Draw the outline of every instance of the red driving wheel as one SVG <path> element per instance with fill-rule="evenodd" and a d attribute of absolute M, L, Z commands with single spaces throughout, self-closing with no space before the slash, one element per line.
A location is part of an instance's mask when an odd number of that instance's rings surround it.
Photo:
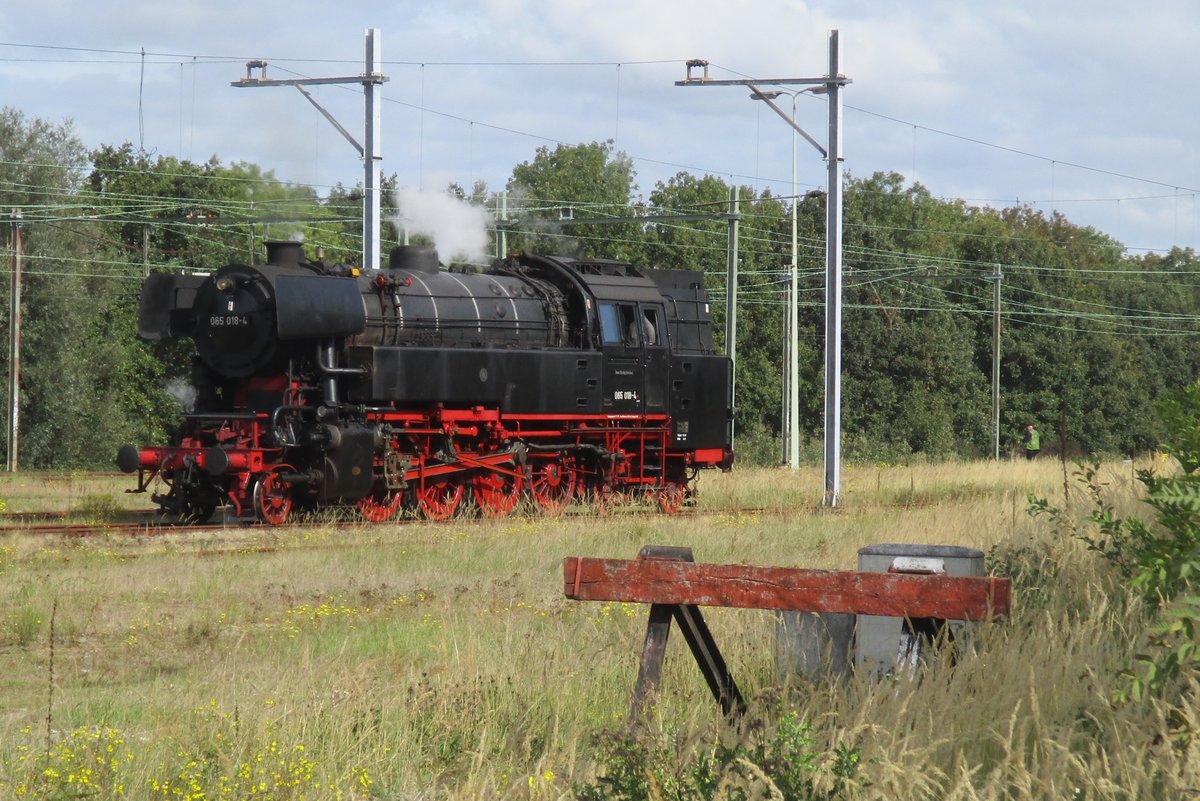
<path fill-rule="evenodd" d="M 444 520 L 453 516 L 460 506 L 463 495 L 463 486 L 447 479 L 427 481 L 416 490 L 418 504 L 426 518 L 432 520 Z"/>
<path fill-rule="evenodd" d="M 484 515 L 490 517 L 502 517 L 511 513 L 518 503 L 524 479 L 520 473 L 496 470 L 479 473 L 473 480 L 474 497 L 479 508 Z"/>
<path fill-rule="evenodd" d="M 253 493 L 255 509 L 259 517 L 263 522 L 276 526 L 284 524 L 289 516 L 293 506 L 290 483 L 282 479 L 278 471 L 263 473 L 256 482 Z"/>

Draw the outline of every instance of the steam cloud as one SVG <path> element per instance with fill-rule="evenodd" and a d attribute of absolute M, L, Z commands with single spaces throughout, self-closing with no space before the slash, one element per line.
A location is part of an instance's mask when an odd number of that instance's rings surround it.
<path fill-rule="evenodd" d="M 481 262 L 487 260 L 488 240 L 487 230 L 491 222 L 491 215 L 486 209 L 469 204 L 449 194 L 402 188 L 395 193 L 398 210 L 397 226 L 402 230 L 427 236 L 433 240 L 443 261 L 457 260 Z"/>
<path fill-rule="evenodd" d="M 165 390 L 168 394 L 180 403 L 184 408 L 185 412 L 190 413 L 194 411 L 197 394 L 197 390 L 192 386 L 186 382 L 180 379 L 173 379 L 166 384 Z"/>

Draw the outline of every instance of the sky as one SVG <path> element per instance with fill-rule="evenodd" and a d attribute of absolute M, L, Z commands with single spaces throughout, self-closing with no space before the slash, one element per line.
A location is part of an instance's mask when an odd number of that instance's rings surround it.
<path fill-rule="evenodd" d="M 356 76 L 363 70 L 365 29 L 379 29 L 383 64 L 382 170 L 410 189 L 442 190 L 450 181 L 502 190 L 514 166 L 534 158 L 538 147 L 608 141 L 632 158 L 641 197 L 678 172 L 707 175 L 792 196 L 792 129 L 742 87 L 678 87 L 688 59 L 708 59 L 711 79 L 821 77 L 829 70 L 829 30 L 839 30 L 840 71 L 852 81 L 844 91 L 843 150 L 845 171 L 856 178 L 891 170 L 923 185 L 936 197 L 996 208 L 1024 205 L 1109 234 L 1134 255 L 1200 245 L 1200 46 L 1200 3 L 1195 0 L 1004 0 L 917 0 L 901 3 L 860 0 L 657 0 L 481 0 L 333 2 L 326 0 L 109 0 L 105 3 L 43 0 L 0 5 L 0 103 L 53 122 L 71 121 L 87 147 L 129 142 L 156 155 L 253 162 L 286 181 L 328 187 L 362 182 L 362 163 L 352 146 L 292 87 L 233 88 L 251 59 L 266 59 L 268 78 Z M 361 142 L 364 114 L 361 85 L 312 87 L 313 95 Z M 797 139 L 795 163 L 797 193 L 825 186 L 826 166 L 817 150 Z M 797 122 L 819 141 L 825 141 L 825 100 L 804 93 L 795 99 Z M 792 99 L 777 100 L 790 114 Z"/>

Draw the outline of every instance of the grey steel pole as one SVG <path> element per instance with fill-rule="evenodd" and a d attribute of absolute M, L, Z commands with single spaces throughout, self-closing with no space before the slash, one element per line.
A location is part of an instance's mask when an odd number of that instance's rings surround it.
<path fill-rule="evenodd" d="M 826 285 L 825 376 L 824 435 L 825 485 L 823 504 L 830 507 L 838 507 L 840 491 L 841 457 L 841 425 L 840 421 L 841 387 L 842 251 L 842 199 L 841 136 L 840 122 L 842 101 L 838 76 L 838 30 L 831 30 L 829 38 L 829 69 L 826 86 L 828 101 L 828 127 L 827 150 L 828 181 L 826 218 Z"/>
<path fill-rule="evenodd" d="M 728 408 L 736 410 L 736 391 L 737 291 L 738 286 L 737 269 L 739 225 L 738 209 L 740 189 L 736 184 L 730 188 L 729 201 L 730 220 L 727 247 L 727 289 L 726 312 L 726 351 L 730 358 L 731 370 Z M 735 425 L 732 416 L 729 421 L 729 440 L 731 449 L 734 441 Z"/>
<path fill-rule="evenodd" d="M 829 184 L 827 195 L 826 371 L 825 436 L 826 475 L 824 504 L 836 506 L 840 489 L 840 359 L 842 228 L 841 158 L 840 153 L 841 139 L 840 126 L 841 104 L 840 88 L 852 81 L 838 73 L 838 30 L 830 31 L 830 72 L 822 78 L 778 78 L 715 80 L 708 77 L 708 62 L 702 59 L 692 59 L 687 62 L 687 78 L 675 82 L 677 86 L 749 86 L 757 99 L 765 102 L 798 133 L 828 160 Z M 772 93 L 762 91 L 759 87 L 770 85 L 808 85 L 816 92 L 823 92 L 829 95 L 828 150 L 802 128 L 772 101 Z M 694 77 L 691 70 L 703 67 L 703 76 Z"/>
<path fill-rule="evenodd" d="M 9 425 L 7 443 L 7 469 L 11 474 L 19 470 L 19 424 L 21 337 L 22 250 L 21 209 L 13 209 L 13 237 L 12 270 L 10 280 L 9 386 L 8 398 L 9 404 Z"/>
<path fill-rule="evenodd" d="M 992 359 L 992 418 L 993 440 L 993 454 L 994 460 L 999 461 L 1000 447 L 1000 424 L 999 420 L 1000 402 L 1000 345 L 1001 323 L 1001 283 L 1003 276 L 1001 271 L 997 265 L 996 272 L 989 277 L 994 283 L 994 297 Z"/>
<path fill-rule="evenodd" d="M 267 61 L 253 60 L 246 63 L 247 77 L 230 83 L 234 88 L 276 86 L 294 86 L 352 145 L 364 160 L 363 237 L 362 264 L 364 269 L 378 270 L 380 266 L 380 198 L 381 84 L 389 79 L 377 70 L 381 64 L 381 37 L 378 28 L 370 28 L 365 31 L 365 72 L 356 76 L 321 78 L 266 79 Z M 364 87 L 365 103 L 365 145 L 358 142 L 304 87 L 308 85 L 346 84 L 357 83 Z M 262 71 L 258 77 L 253 76 L 254 70 Z"/>
<path fill-rule="evenodd" d="M 508 209 L 508 195 L 506 190 L 500 192 L 500 215 L 497 240 L 497 259 L 505 259 L 508 255 L 507 235 Z"/>
<path fill-rule="evenodd" d="M 780 464 L 786 466 L 789 462 L 789 454 L 790 450 L 789 437 L 790 428 L 789 417 L 789 399 L 790 395 L 788 370 L 781 370 L 781 393 L 780 398 L 781 420 L 781 441 Z M 788 328 L 789 321 L 786 312 L 783 318 L 784 322 L 782 336 L 782 356 L 784 364 L 788 363 L 791 337 Z"/>
<path fill-rule="evenodd" d="M 792 93 L 792 115 L 793 127 L 791 141 L 793 203 L 791 225 L 791 252 L 789 306 L 787 315 L 789 331 L 788 390 L 789 407 L 788 418 L 788 440 L 789 444 L 788 463 L 792 471 L 798 471 L 800 465 L 799 387 L 798 322 L 798 219 L 799 199 L 797 189 L 797 145 L 795 123 L 797 93 Z"/>
<path fill-rule="evenodd" d="M 365 56 L 363 85 L 365 96 L 364 186 L 363 235 L 363 267 L 367 270 L 379 270 L 381 258 L 381 200 L 380 196 L 381 148 L 381 85 L 378 79 L 381 60 L 381 36 L 378 28 L 370 28 L 365 31 Z"/>

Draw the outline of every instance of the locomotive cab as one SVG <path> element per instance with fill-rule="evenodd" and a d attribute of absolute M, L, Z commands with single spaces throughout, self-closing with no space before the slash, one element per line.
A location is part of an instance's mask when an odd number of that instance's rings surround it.
<path fill-rule="evenodd" d="M 601 377 L 602 413 L 616 415 L 666 414 L 668 410 L 669 386 L 667 374 L 670 361 L 670 343 L 663 296 L 654 283 L 641 270 L 627 263 L 608 260 L 584 260 L 556 257 L 541 260 L 560 271 L 567 279 L 555 281 L 561 286 L 567 286 L 585 298 L 585 315 L 577 327 L 591 332 L 590 348 L 601 352 L 603 364 Z"/>
<path fill-rule="evenodd" d="M 599 323 L 601 347 L 604 357 L 604 410 L 609 413 L 660 414 L 666 411 L 668 387 L 667 372 L 669 353 L 666 331 L 662 323 L 664 315 L 663 304 L 649 299 L 597 299 L 596 307 Z"/>

